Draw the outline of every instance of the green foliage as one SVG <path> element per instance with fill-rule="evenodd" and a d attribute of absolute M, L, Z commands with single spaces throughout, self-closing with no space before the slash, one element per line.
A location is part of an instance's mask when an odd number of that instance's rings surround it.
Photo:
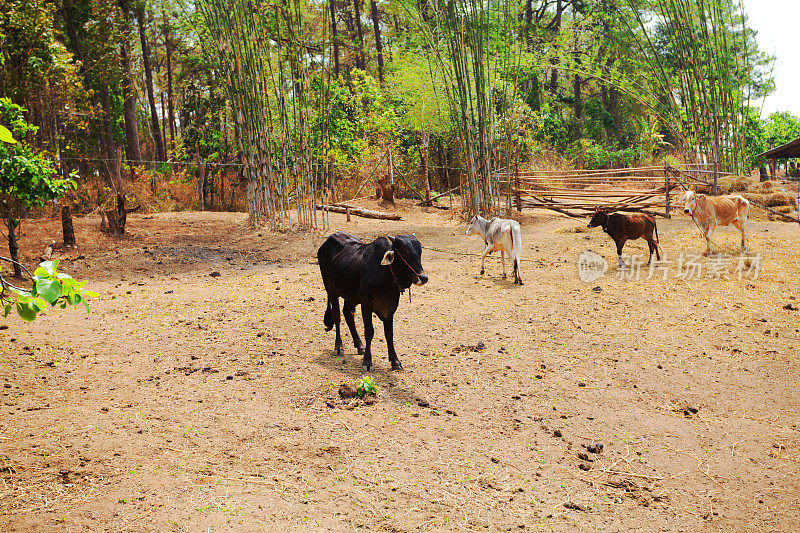
<path fill-rule="evenodd" d="M 357 384 L 356 389 L 356 394 L 360 397 L 364 397 L 369 395 L 374 396 L 377 392 L 377 388 L 372 377 L 368 376 L 363 376 Z"/>
<path fill-rule="evenodd" d="M 636 147 L 632 147 L 617 149 L 596 143 L 589 139 L 581 139 L 571 145 L 566 152 L 568 158 L 572 159 L 574 164 L 583 168 L 591 169 L 619 168 L 632 166 L 636 162 L 640 160 L 646 153 L 640 148 Z"/>
<path fill-rule="evenodd" d="M 764 138 L 768 149 L 776 147 L 787 143 L 800 136 L 800 119 L 788 112 L 775 112 L 768 117 L 764 124 Z"/>
<path fill-rule="evenodd" d="M 191 80 L 186 89 L 181 110 L 181 121 L 184 127 L 183 140 L 183 151 L 181 155 L 184 160 L 194 160 L 198 149 L 202 160 L 207 161 L 219 158 L 224 148 L 224 134 L 222 128 L 221 114 L 225 105 L 225 100 L 220 89 L 213 91 L 209 88 L 195 82 Z"/>
<path fill-rule="evenodd" d="M 35 152 L 23 141 L 12 145 L 0 143 L 0 215 L 5 220 L 23 218 L 31 208 L 41 206 L 46 202 L 58 198 L 68 191 L 76 188 L 75 180 L 56 178 L 56 172 L 50 161 Z M 35 131 L 35 127 L 28 124 L 24 119 L 25 108 L 12 103 L 8 98 L 0 98 L 0 118 L 10 125 L 13 134 L 21 138 L 31 131 Z"/>
<path fill-rule="evenodd" d="M 404 127 L 420 132 L 425 130 L 434 135 L 443 135 L 451 129 L 450 117 L 444 82 L 438 77 L 434 77 L 428 61 L 418 55 L 409 54 L 395 61 L 395 68 L 387 80 L 387 86 L 390 94 L 397 102 L 399 120 Z"/>
<path fill-rule="evenodd" d="M 4 309 L 4 317 L 8 316 L 13 308 L 23 320 L 30 322 L 36 319 L 39 313 L 57 305 L 64 310 L 67 306 L 81 304 L 85 306 L 88 312 L 87 298 L 100 296 L 99 294 L 84 289 L 87 281 L 78 282 L 70 276 L 57 270 L 58 260 L 41 262 L 39 267 L 34 271 L 32 288 L 29 292 L 18 288 L 11 287 L 7 289 L 16 295 L 16 301 L 11 300 L 4 292 L 0 297 L 5 302 Z"/>
<path fill-rule="evenodd" d="M 589 118 L 584 124 L 585 130 L 590 138 L 598 142 L 603 142 L 609 138 L 609 132 L 614 132 L 616 126 L 612 115 L 608 112 L 599 99 L 592 98 L 584 101 L 583 108 Z"/>
<path fill-rule="evenodd" d="M 18 142 L 14 138 L 10 130 L 4 126 L 0 124 L 0 142 L 3 142 L 12 144 Z"/>
<path fill-rule="evenodd" d="M 559 114 L 552 110 L 549 105 L 545 105 L 535 120 L 535 126 L 532 133 L 535 140 L 549 144 L 557 148 L 565 148 L 569 141 L 568 130 L 566 124 Z"/>
<path fill-rule="evenodd" d="M 319 117 L 320 121 L 327 118 L 328 128 L 328 152 L 333 154 L 337 162 L 355 161 L 360 159 L 367 147 L 380 145 L 384 137 L 391 137 L 397 130 L 397 117 L 394 110 L 388 103 L 376 79 L 364 71 L 354 69 L 347 81 L 341 76 L 335 80 L 331 80 L 329 88 L 327 117 Z"/>
<path fill-rule="evenodd" d="M 760 120 L 757 109 L 750 107 L 747 119 L 747 133 L 745 137 L 745 142 L 748 164 L 750 168 L 764 164 L 766 159 L 755 156 L 770 149 L 780 146 L 800 137 L 800 118 L 795 116 L 788 112 L 774 112 L 765 120 Z"/>

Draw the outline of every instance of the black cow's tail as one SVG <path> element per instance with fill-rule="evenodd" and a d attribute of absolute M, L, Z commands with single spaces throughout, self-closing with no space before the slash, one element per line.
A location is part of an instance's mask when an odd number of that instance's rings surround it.
<path fill-rule="evenodd" d="M 330 331 L 334 326 L 333 316 L 332 309 L 332 304 L 330 300 L 328 300 L 327 308 L 324 314 L 324 319 L 325 331 Z"/>

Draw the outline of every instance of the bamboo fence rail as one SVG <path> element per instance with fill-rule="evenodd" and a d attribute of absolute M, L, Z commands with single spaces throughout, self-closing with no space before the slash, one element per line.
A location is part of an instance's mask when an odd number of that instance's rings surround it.
<path fill-rule="evenodd" d="M 497 174 L 496 180 L 507 197 L 514 199 L 506 206 L 511 209 L 513 203 L 519 212 L 523 207 L 548 209 L 573 217 L 581 217 L 599 207 L 622 211 L 639 211 L 669 218 L 675 195 L 685 188 L 684 183 L 691 182 L 699 183 L 715 188 L 721 173 L 712 165 L 693 164 L 677 166 L 666 165 L 604 170 L 532 171 L 511 174 L 505 170 Z M 703 177 L 711 177 L 714 181 L 708 181 Z"/>

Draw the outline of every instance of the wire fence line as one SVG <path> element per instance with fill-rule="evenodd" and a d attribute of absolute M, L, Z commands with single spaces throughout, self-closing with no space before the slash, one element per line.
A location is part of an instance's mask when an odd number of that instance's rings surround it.
<path fill-rule="evenodd" d="M 482 254 L 466 252 L 461 252 L 446 250 L 439 249 L 434 247 L 422 246 L 423 249 L 441 253 L 464 256 L 478 257 L 482 257 Z M 526 262 L 537 263 L 541 263 L 543 260 L 524 258 L 520 258 L 520 261 Z"/>
<path fill-rule="evenodd" d="M 195 161 L 169 161 L 147 160 L 136 160 L 122 159 L 122 163 L 130 166 L 149 165 L 164 165 L 196 167 L 199 164 Z M 61 157 L 60 161 L 71 161 L 89 163 L 116 163 L 116 159 L 100 158 Z M 204 162 L 203 165 L 208 166 L 229 167 L 242 168 L 244 164 L 237 162 L 222 163 L 212 162 Z M 463 171 L 466 169 L 459 167 L 440 166 L 434 165 L 428 165 L 428 169 L 435 169 L 459 171 Z M 333 167 L 363 167 L 367 163 L 335 163 Z M 318 168 L 324 165 L 314 164 L 313 167 Z"/>

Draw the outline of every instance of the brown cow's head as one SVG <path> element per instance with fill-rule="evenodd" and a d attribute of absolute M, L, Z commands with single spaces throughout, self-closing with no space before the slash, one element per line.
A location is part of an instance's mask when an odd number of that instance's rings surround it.
<path fill-rule="evenodd" d="M 604 229 L 607 225 L 608 217 L 608 212 L 602 208 L 598 207 L 592 217 L 588 225 L 589 228 L 593 228 L 601 225 Z"/>

